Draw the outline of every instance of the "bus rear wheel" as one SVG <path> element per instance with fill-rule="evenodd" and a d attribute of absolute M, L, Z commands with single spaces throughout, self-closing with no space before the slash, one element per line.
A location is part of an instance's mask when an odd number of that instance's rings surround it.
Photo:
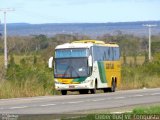
<path fill-rule="evenodd" d="M 61 94 L 63 95 L 67 95 L 67 90 L 61 90 Z"/>
<path fill-rule="evenodd" d="M 110 92 L 115 92 L 116 90 L 116 83 L 113 79 L 112 84 L 112 85 L 110 89 Z"/>
<path fill-rule="evenodd" d="M 104 93 L 106 93 L 110 91 L 110 89 L 109 88 L 105 88 L 103 89 Z"/>

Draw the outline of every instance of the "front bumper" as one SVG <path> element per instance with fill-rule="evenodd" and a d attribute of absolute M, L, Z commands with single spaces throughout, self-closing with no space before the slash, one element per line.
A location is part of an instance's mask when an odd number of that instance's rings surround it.
<path fill-rule="evenodd" d="M 86 89 L 93 89 L 93 84 L 92 86 L 91 82 L 87 83 L 75 84 L 63 84 L 55 83 L 55 89 L 58 90 L 73 90 Z"/>

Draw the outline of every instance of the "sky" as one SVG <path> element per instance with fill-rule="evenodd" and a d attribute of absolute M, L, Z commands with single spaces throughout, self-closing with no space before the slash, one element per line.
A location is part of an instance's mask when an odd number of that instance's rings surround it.
<path fill-rule="evenodd" d="M 34 24 L 47 23 L 97 23 L 116 22 L 120 22 L 141 21 L 156 20 L 160 20 L 160 0 L 0 0 L 0 9 L 5 8 L 13 8 L 16 10 L 14 11 L 7 12 L 7 22 L 10 23 L 30 23 Z M 4 12 L 0 11 L 0 20 L 2 24 L 4 20 L 4 18 L 3 13 Z"/>

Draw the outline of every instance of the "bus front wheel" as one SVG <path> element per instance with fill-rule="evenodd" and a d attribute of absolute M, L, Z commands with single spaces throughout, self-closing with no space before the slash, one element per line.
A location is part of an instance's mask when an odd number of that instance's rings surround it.
<path fill-rule="evenodd" d="M 96 80 L 94 89 L 92 89 L 90 90 L 91 94 L 95 94 L 96 93 L 97 85 L 97 80 Z"/>
<path fill-rule="evenodd" d="M 67 90 L 61 90 L 61 94 L 63 95 L 67 95 Z"/>
<path fill-rule="evenodd" d="M 88 94 L 88 90 L 86 89 L 87 90 L 83 89 L 85 90 L 79 90 L 79 93 L 82 94 Z"/>
<path fill-rule="evenodd" d="M 90 90 L 91 94 L 95 94 L 96 93 L 96 89 L 92 89 Z"/>

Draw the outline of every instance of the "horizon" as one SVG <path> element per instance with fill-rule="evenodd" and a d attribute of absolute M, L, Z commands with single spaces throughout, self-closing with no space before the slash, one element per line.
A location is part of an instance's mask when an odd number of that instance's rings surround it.
<path fill-rule="evenodd" d="M 122 23 L 130 23 L 143 22 L 160 22 L 160 20 L 150 20 L 146 21 L 130 21 L 116 22 L 72 22 L 68 23 L 70 22 L 66 23 L 54 23 L 56 22 L 52 23 L 30 23 L 24 22 L 10 23 L 6 23 L 9 24 L 36 24 L 34 25 L 43 24 L 109 24 Z M 1 22 L 0 24 L 2 25 L 5 24 Z"/>

